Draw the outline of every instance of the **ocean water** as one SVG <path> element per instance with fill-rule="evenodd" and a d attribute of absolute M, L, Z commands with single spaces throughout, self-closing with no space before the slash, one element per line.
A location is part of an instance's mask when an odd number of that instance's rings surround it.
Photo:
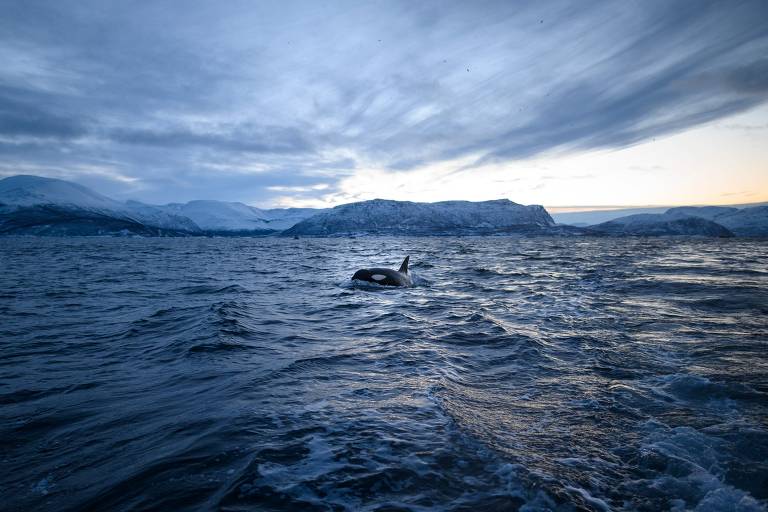
<path fill-rule="evenodd" d="M 494 511 L 589 510 L 758 511 L 768 504 L 768 242 L 759 240 L 615 239 L 526 239 L 498 238 L 216 239 L 0 238 L 0 510 L 109 510 Z M 398 265 L 408 253 L 417 285 L 406 290 L 354 285 L 348 280 L 357 267 Z"/>

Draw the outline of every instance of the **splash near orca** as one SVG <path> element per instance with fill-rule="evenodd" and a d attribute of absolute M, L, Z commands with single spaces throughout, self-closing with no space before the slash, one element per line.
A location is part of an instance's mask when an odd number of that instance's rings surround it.
<path fill-rule="evenodd" d="M 398 271 L 384 268 L 359 269 L 353 276 L 352 281 L 356 280 L 374 283 L 386 286 L 397 286 L 404 287 L 411 286 L 413 282 L 408 272 L 409 256 L 406 256 Z"/>

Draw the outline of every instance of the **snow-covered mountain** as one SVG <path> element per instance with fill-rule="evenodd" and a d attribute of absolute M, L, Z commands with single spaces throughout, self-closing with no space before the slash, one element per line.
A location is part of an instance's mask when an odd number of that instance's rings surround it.
<path fill-rule="evenodd" d="M 559 224 L 579 226 L 585 226 L 594 225 L 630 215 L 640 214 L 663 213 L 669 208 L 665 206 L 660 207 L 648 207 L 602 210 L 595 210 L 555 213 L 551 214 L 554 220 Z"/>
<path fill-rule="evenodd" d="M 174 203 L 168 205 L 157 207 L 168 213 L 184 216 L 192 220 L 203 230 L 220 232 L 227 231 L 278 231 L 286 229 L 306 218 L 321 211 L 316 209 L 306 208 L 295 208 L 263 210 L 237 202 L 226 202 L 210 200 L 196 200 L 184 204 Z"/>
<path fill-rule="evenodd" d="M 264 222 L 264 216 L 259 209 L 237 202 L 226 202 L 210 200 L 196 200 L 184 204 L 174 203 L 158 207 L 167 212 L 187 217 L 192 220 L 203 230 L 220 231 L 238 231 L 261 230 L 265 229 Z"/>
<path fill-rule="evenodd" d="M 50 204 L 108 212 L 121 211 L 126 212 L 128 209 L 124 204 L 97 193 L 81 185 L 62 180 L 26 175 L 17 175 L 0 180 L 0 204 L 19 208 Z"/>
<path fill-rule="evenodd" d="M 768 206 L 758 206 L 746 208 L 709 206 L 705 207 L 686 207 L 674 208 L 667 211 L 669 215 L 690 216 L 711 220 L 725 227 L 738 236 L 768 236 Z"/>
<path fill-rule="evenodd" d="M 151 206 L 138 203 L 122 203 L 97 193 L 83 186 L 62 180 L 23 175 L 0 179 L 0 233 L 75 235 L 114 234 L 136 234 L 149 235 L 192 233 L 201 231 L 190 219 L 171 215 Z"/>
<path fill-rule="evenodd" d="M 637 214 L 623 217 L 589 227 L 590 230 L 612 235 L 655 236 L 704 236 L 727 237 L 734 236 L 731 231 L 719 224 L 704 218 L 671 213 L 661 214 Z"/>
<path fill-rule="evenodd" d="M 95 192 L 81 185 L 57 179 L 20 175 L 0 180 L 0 234 L 96 235 L 137 234 L 148 236 L 229 235 L 263 235 L 277 233 L 292 235 L 332 236 L 349 234 L 422 235 L 470 235 L 515 234 L 578 235 L 584 234 L 661 236 L 666 235 L 736 236 L 768 236 L 768 206 L 763 205 L 743 208 L 714 206 L 670 208 L 663 213 L 650 213 L 624 216 L 583 229 L 566 225 L 557 225 L 542 206 L 524 206 L 505 199 L 485 202 L 453 201 L 422 203 L 379 199 L 342 205 L 326 210 L 304 208 L 260 209 L 242 203 L 202 200 L 164 205 L 151 205 L 135 201 L 120 202 Z"/>
<path fill-rule="evenodd" d="M 262 210 L 268 220 L 267 222 L 271 229 L 285 230 L 312 216 L 326 211 L 326 209 L 302 208 L 282 208 L 280 209 L 272 209 Z"/>
<path fill-rule="evenodd" d="M 628 208 L 564 212 L 552 214 L 553 219 L 559 224 L 579 226 L 589 226 L 599 224 L 630 215 L 641 214 L 652 214 L 672 213 L 679 216 L 694 216 L 712 220 L 717 216 L 754 207 L 768 206 L 768 203 L 750 203 L 748 204 L 736 204 L 720 206 L 691 206 L 677 207 L 661 206 Z"/>
<path fill-rule="evenodd" d="M 738 236 L 768 237 L 768 206 L 756 206 L 758 207 L 746 208 L 732 212 L 725 213 L 716 217 L 714 221 L 729 229 Z"/>
<path fill-rule="evenodd" d="M 128 207 L 131 216 L 145 224 L 159 228 L 186 231 L 192 233 L 200 232 L 201 228 L 194 221 L 188 217 L 167 211 L 162 207 L 150 205 L 136 201 L 128 201 L 124 204 Z"/>
<path fill-rule="evenodd" d="M 758 206 L 742 208 L 723 206 L 703 206 L 701 207 L 679 207 L 671 208 L 660 214 L 642 214 L 625 216 L 595 225 L 589 226 L 589 230 L 616 235 L 643 235 L 648 236 L 671 235 L 732 236 L 768 236 L 768 206 Z"/>
<path fill-rule="evenodd" d="M 690 216 L 702 218 L 709 220 L 713 220 L 722 215 L 739 211 L 738 208 L 723 206 L 686 206 L 684 207 L 676 207 L 668 209 L 665 213 L 672 216 L 683 217 L 690 217 Z"/>
<path fill-rule="evenodd" d="M 21 175 L 0 179 L 0 234 L 104 235 L 115 234 L 165 235 L 228 234 L 267 234 L 283 230 L 322 210 L 296 208 L 261 210 L 244 204 L 216 201 L 193 201 L 185 204 L 151 205 L 135 201 L 120 202 L 95 192 L 81 185 L 63 180 Z"/>
<path fill-rule="evenodd" d="M 396 235 L 484 234 L 545 231 L 556 224 L 542 206 L 524 206 L 505 199 L 501 200 L 479 202 L 459 201 L 449 201 L 433 203 L 421 203 L 377 199 L 341 205 L 308 218 L 283 233 L 291 235 L 391 234 Z"/>

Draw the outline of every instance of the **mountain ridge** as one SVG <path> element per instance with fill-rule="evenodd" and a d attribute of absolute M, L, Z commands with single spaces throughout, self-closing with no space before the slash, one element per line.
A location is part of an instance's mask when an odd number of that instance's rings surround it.
<path fill-rule="evenodd" d="M 132 200 L 121 202 L 100 194 L 82 185 L 64 180 L 28 175 L 16 175 L 0 180 L 0 234 L 102 235 L 119 234 L 137 234 L 145 236 L 183 236 L 212 234 L 221 235 L 264 235 L 278 232 L 319 210 L 301 208 L 292 208 L 263 210 L 243 204 L 209 200 L 202 200 L 164 205 L 154 205 Z"/>
<path fill-rule="evenodd" d="M 538 205 L 526 206 L 504 199 L 477 202 L 463 201 L 445 201 L 428 203 L 376 199 L 340 205 L 301 221 L 285 231 L 285 235 L 305 235 L 318 236 L 356 234 L 394 234 L 417 235 L 472 234 L 494 234 L 508 232 L 526 232 L 545 231 L 549 228 L 554 228 L 555 223 L 543 207 Z"/>
<path fill-rule="evenodd" d="M 505 199 L 473 202 L 458 200 L 429 203 L 380 199 L 343 204 L 329 209 L 295 208 L 260 209 L 243 203 L 205 200 L 155 205 L 134 201 L 119 202 L 78 184 L 63 180 L 27 175 L 18 175 L 0 179 L 0 235 L 129 235 L 152 236 L 259 236 L 270 235 L 299 236 L 400 235 L 425 236 L 478 235 L 570 236 L 576 235 L 615 236 L 768 236 L 768 206 L 741 208 L 722 206 L 693 206 L 669 208 L 662 212 L 627 215 L 583 228 L 557 223 L 545 208 L 539 205 L 524 205 Z"/>
<path fill-rule="evenodd" d="M 651 213 L 664 213 L 670 209 L 691 208 L 729 208 L 742 209 L 768 205 L 768 202 L 754 202 L 712 206 L 707 205 L 673 206 L 648 206 L 626 207 L 616 207 L 600 209 L 588 209 L 576 211 L 556 212 L 551 214 L 554 220 L 559 224 L 573 225 L 583 227 L 587 227 L 591 225 L 595 225 L 629 215 Z"/>
<path fill-rule="evenodd" d="M 757 206 L 739 209 L 734 207 L 712 206 L 701 206 L 697 207 L 677 207 L 671 208 L 662 213 L 654 213 L 638 214 L 621 217 L 585 228 L 593 231 L 615 235 L 650 236 L 677 235 L 690 235 L 728 237 L 733 236 L 764 237 L 768 236 L 768 206 Z"/>

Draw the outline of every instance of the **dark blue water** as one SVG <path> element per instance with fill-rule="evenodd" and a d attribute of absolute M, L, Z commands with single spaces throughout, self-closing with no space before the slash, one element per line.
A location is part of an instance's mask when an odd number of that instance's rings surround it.
<path fill-rule="evenodd" d="M 594 510 L 765 510 L 768 499 L 768 242 L 756 240 L 435 238 L 298 240 L 268 239 L 14 239 L 0 239 L 0 502 L 2 510 L 367 510 L 371 511 Z M 408 290 L 349 286 L 349 276 L 360 266 L 397 266 L 408 253 L 419 285 Z"/>

